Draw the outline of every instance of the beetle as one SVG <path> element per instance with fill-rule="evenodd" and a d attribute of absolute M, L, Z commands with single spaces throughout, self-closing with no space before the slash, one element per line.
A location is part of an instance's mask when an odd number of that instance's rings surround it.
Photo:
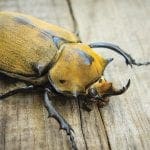
<path fill-rule="evenodd" d="M 83 108 L 88 111 L 90 111 L 89 104 L 94 103 L 101 107 L 108 104 L 110 96 L 120 95 L 126 91 L 130 84 L 130 79 L 123 88 L 117 90 L 114 88 L 112 83 L 107 81 L 104 76 L 105 67 L 114 59 L 105 59 L 100 54 L 96 54 L 92 48 L 106 48 L 114 51 L 123 56 L 127 65 L 135 65 L 139 66 L 144 65 L 149 65 L 150 62 L 138 63 L 128 54 L 119 47 L 110 43 L 101 42 L 88 44 L 82 43 L 77 35 L 65 29 L 55 25 L 53 25 L 31 16 L 14 12 L 0 12 L 0 76 L 4 75 L 12 79 L 15 79 L 24 83 L 22 86 L 0 94 L 0 98 L 1 100 L 16 93 L 35 90 L 43 92 L 44 98 L 44 105 L 48 112 L 49 117 L 52 117 L 56 119 L 60 125 L 61 129 L 65 130 L 72 144 L 72 149 L 77 149 L 72 128 L 62 116 L 56 110 L 52 103 L 52 99 L 59 95 L 60 96 L 72 97 L 79 99 L 83 102 Z"/>

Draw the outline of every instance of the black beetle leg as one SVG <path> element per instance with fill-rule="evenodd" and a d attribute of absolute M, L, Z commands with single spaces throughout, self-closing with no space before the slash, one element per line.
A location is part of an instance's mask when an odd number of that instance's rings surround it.
<path fill-rule="evenodd" d="M 20 92 L 22 92 L 29 91 L 34 89 L 34 86 L 32 85 L 28 86 L 22 87 L 12 90 L 11 90 L 5 93 L 0 94 L 0 100 L 1 100 L 7 97 L 11 96 Z"/>
<path fill-rule="evenodd" d="M 88 105 L 87 103 L 83 102 L 82 105 L 82 109 L 88 112 L 90 112 L 92 110 Z"/>
<path fill-rule="evenodd" d="M 90 102 L 87 96 L 83 95 L 79 95 L 77 98 L 80 105 L 81 104 L 81 108 L 86 111 L 89 112 L 93 109 L 90 107 L 92 103 Z M 80 102 L 81 102 L 82 103 L 80 103 Z"/>
<path fill-rule="evenodd" d="M 52 95 L 50 95 L 51 93 L 52 92 L 48 90 L 50 89 L 45 89 L 44 98 L 44 100 L 45 106 L 48 112 L 48 117 L 52 117 L 56 119 L 58 121 L 60 125 L 60 129 L 61 129 L 65 130 L 67 134 L 69 137 L 70 141 L 72 145 L 72 149 L 74 150 L 78 150 L 77 149 L 76 143 L 75 143 L 73 134 L 74 130 L 72 128 L 66 121 L 56 110 L 52 104 L 52 102 L 50 98 L 48 98 Z"/>
<path fill-rule="evenodd" d="M 105 106 L 108 105 L 109 101 L 109 98 L 107 97 L 103 99 L 99 101 L 98 101 L 97 105 L 100 109 L 101 108 Z"/>

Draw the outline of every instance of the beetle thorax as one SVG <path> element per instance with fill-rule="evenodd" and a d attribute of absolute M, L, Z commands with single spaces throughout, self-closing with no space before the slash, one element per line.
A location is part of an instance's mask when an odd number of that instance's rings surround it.
<path fill-rule="evenodd" d="M 85 93 L 87 87 L 91 84 L 101 76 L 106 65 L 106 60 L 102 58 L 102 57 L 98 55 L 88 46 L 84 44 L 78 43 L 80 44 L 75 43 L 77 44 L 64 44 L 62 48 L 62 52 L 58 60 L 54 65 L 49 72 L 49 77 L 50 81 L 54 87 L 58 92 L 63 93 L 68 92 L 66 93 L 71 93 L 75 96 L 76 96 L 80 93 Z"/>

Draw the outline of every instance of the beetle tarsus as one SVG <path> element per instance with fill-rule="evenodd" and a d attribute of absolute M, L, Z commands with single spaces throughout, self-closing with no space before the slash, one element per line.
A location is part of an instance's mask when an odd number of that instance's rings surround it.
<path fill-rule="evenodd" d="M 50 90 L 49 89 L 45 89 L 44 98 L 45 106 L 48 112 L 48 117 L 52 117 L 54 118 L 59 122 L 60 128 L 61 129 L 65 130 L 66 132 L 69 137 L 70 143 L 71 141 L 72 148 L 73 150 L 77 150 L 77 147 L 75 142 L 74 137 L 73 135 L 74 131 L 72 128 L 67 122 L 56 110 L 52 104 L 52 102 L 49 98 L 49 97 L 51 94 Z"/>
<path fill-rule="evenodd" d="M 122 50 L 120 47 L 111 43 L 101 42 L 97 42 L 99 43 L 91 43 L 89 46 L 92 48 L 107 48 L 112 50 L 118 53 L 124 57 L 126 64 L 131 66 L 132 68 L 132 65 L 140 66 L 145 65 L 150 65 L 150 62 L 146 62 L 140 63 L 136 62 L 135 59 L 132 58 L 131 55 L 130 55 Z"/>

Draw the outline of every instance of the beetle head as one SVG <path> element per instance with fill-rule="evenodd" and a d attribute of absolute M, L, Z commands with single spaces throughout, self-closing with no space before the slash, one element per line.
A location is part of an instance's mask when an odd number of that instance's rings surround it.
<path fill-rule="evenodd" d="M 130 79 L 128 82 L 124 87 L 118 90 L 117 90 L 113 87 L 112 83 L 106 81 L 103 76 L 99 79 L 99 80 L 90 86 L 87 90 L 87 93 L 88 97 L 92 100 L 90 101 L 94 101 L 97 102 L 105 99 L 111 96 L 120 95 L 124 93 L 128 88 L 130 84 Z"/>

